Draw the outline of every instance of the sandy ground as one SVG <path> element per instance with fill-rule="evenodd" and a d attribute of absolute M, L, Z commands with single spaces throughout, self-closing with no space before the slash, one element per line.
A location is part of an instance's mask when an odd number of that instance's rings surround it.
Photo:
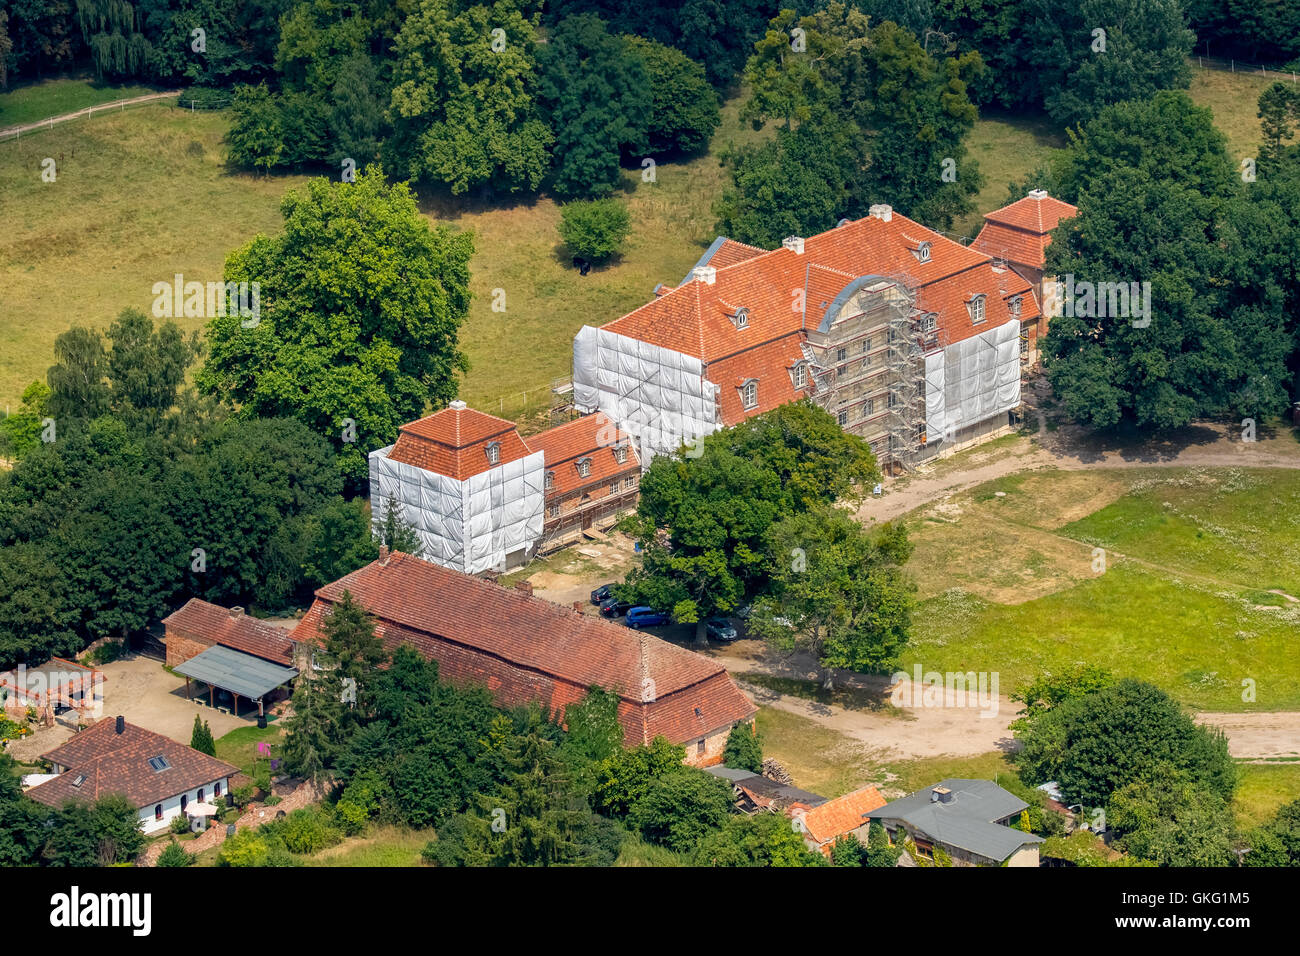
<path fill-rule="evenodd" d="M 1227 734 L 1230 754 L 1240 759 L 1263 761 L 1300 758 L 1300 712 L 1273 712 L 1269 713 L 1202 713 L 1195 716 L 1198 723 L 1221 728 Z"/>
<path fill-rule="evenodd" d="M 188 745 L 191 738 L 195 713 L 201 714 L 216 739 L 236 728 L 256 725 L 256 718 L 237 718 L 205 706 L 200 706 L 185 699 L 185 678 L 167 673 L 159 660 L 137 655 L 103 665 L 99 668 L 104 674 L 104 720 L 121 714 L 131 723 L 164 735 Z M 18 760 L 29 761 L 57 747 L 72 735 L 72 731 L 57 724 L 51 728 L 43 728 L 24 740 L 9 743 L 9 753 Z"/>

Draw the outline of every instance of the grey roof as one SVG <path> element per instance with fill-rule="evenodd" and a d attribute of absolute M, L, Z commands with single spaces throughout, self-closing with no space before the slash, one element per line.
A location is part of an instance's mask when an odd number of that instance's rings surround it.
<path fill-rule="evenodd" d="M 747 770 L 731 768 L 719 765 L 705 768 L 708 773 L 732 781 L 733 783 L 756 776 L 753 772 Z"/>
<path fill-rule="evenodd" d="M 258 657 L 218 645 L 204 651 L 173 668 L 176 672 L 253 700 L 261 699 L 265 694 L 298 676 L 298 670 L 277 665 Z"/>
<path fill-rule="evenodd" d="M 707 772 L 730 781 L 735 786 L 739 786 L 768 799 L 788 804 L 799 802 L 812 808 L 828 801 L 823 796 L 755 774 L 750 771 L 719 766 L 705 768 Z"/>
<path fill-rule="evenodd" d="M 996 823 L 1027 808 L 1027 803 L 988 780 L 950 778 L 865 814 L 868 819 L 901 821 L 939 843 L 959 848 L 993 860 L 1002 861 L 1026 843 L 1042 843 L 1044 838 Z M 933 801 L 932 794 L 936 788 L 946 788 L 952 792 L 952 800 L 947 803 Z"/>

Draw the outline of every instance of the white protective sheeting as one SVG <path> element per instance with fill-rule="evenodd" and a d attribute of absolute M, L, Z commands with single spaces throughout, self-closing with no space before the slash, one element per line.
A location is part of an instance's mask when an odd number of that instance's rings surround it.
<path fill-rule="evenodd" d="M 1012 320 L 1004 324 L 948 346 L 939 353 L 927 354 L 925 362 L 926 399 L 926 421 L 928 442 L 951 440 L 963 429 L 1015 408 L 1020 404 L 1019 321 Z"/>
<path fill-rule="evenodd" d="M 369 454 L 372 516 L 376 529 L 382 526 L 390 500 L 400 506 L 402 520 L 416 529 L 422 545 L 424 558 L 453 569 L 472 574 L 505 567 L 507 555 L 526 547 L 529 557 L 542 537 L 544 517 L 544 455 L 539 452 L 498 466 L 462 481 L 390 459 L 391 445 Z"/>
<path fill-rule="evenodd" d="M 601 412 L 635 438 L 643 469 L 655 454 L 676 452 L 681 443 L 711 433 L 720 427 L 717 417 L 717 386 L 705 379 L 703 363 L 697 358 L 612 332 L 584 325 L 574 340 L 574 402 L 581 413 Z"/>

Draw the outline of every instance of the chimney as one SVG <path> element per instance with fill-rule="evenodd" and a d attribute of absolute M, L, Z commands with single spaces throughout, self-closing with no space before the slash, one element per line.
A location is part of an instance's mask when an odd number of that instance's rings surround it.
<path fill-rule="evenodd" d="M 115 726 L 115 734 L 120 735 L 124 733 L 125 724 L 124 717 L 120 715 L 116 717 Z"/>
<path fill-rule="evenodd" d="M 691 279 L 702 281 L 708 285 L 713 285 L 716 281 L 716 268 L 708 265 L 694 267 L 691 272 Z"/>
<path fill-rule="evenodd" d="M 381 566 L 387 566 L 390 555 L 390 551 L 387 545 L 381 544 L 379 548 L 379 556 L 378 561 Z"/>
<path fill-rule="evenodd" d="M 950 789 L 943 787 L 936 787 L 932 789 L 931 798 L 931 802 L 944 803 L 951 803 L 953 799 L 953 795 Z"/>
<path fill-rule="evenodd" d="M 892 222 L 892 206 L 885 204 L 872 204 L 869 209 L 869 216 L 887 222 Z"/>
<path fill-rule="evenodd" d="M 449 403 L 448 408 L 452 410 L 461 411 L 466 410 L 468 406 L 464 401 L 457 399 L 459 400 L 454 400 Z"/>
<path fill-rule="evenodd" d="M 1028 197 L 1032 199 L 1039 200 L 1049 198 L 1049 193 L 1043 189 L 1035 189 L 1028 192 Z"/>
<path fill-rule="evenodd" d="M 236 619 L 240 617 L 244 614 L 244 608 L 241 606 L 235 606 L 230 609 L 230 616 L 232 619 Z"/>
<path fill-rule="evenodd" d="M 514 584 L 515 589 L 527 595 L 532 596 L 533 592 L 533 586 L 530 580 L 522 579 Z"/>
<path fill-rule="evenodd" d="M 804 238 L 792 236 L 784 238 L 782 243 L 783 247 L 801 255 L 804 253 Z"/>

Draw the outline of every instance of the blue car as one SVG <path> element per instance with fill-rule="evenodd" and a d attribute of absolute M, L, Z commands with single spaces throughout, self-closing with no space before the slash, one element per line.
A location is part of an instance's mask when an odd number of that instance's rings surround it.
<path fill-rule="evenodd" d="M 657 626 L 669 623 L 670 619 L 668 615 L 657 611 L 648 606 L 637 606 L 629 609 L 624 622 L 626 626 L 636 629 L 643 627 Z"/>

